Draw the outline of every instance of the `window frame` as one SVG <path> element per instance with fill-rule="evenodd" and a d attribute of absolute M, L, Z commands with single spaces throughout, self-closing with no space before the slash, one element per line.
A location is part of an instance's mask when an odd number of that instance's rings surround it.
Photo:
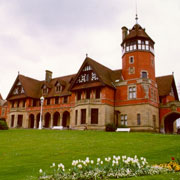
<path fill-rule="evenodd" d="M 135 85 L 133 86 L 129 86 L 128 89 L 128 99 L 131 100 L 138 98 L 137 97 L 137 89 Z"/>

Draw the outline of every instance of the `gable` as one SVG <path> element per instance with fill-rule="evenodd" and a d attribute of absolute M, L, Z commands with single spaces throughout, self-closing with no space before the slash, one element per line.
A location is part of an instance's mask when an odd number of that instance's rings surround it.
<path fill-rule="evenodd" d="M 177 91 L 174 78 L 173 75 L 166 75 L 168 76 L 157 77 L 156 80 L 158 88 L 158 92 L 160 97 L 171 95 L 175 97 L 176 100 L 179 100 Z"/>
<path fill-rule="evenodd" d="M 91 66 L 87 63 L 86 65 L 85 63 L 85 65 L 81 72 L 78 76 L 76 82 L 76 84 L 87 83 L 93 82 L 95 81 L 99 81 L 99 77 L 97 76 L 96 72 L 94 72 Z"/>
<path fill-rule="evenodd" d="M 99 63 L 88 57 L 87 56 L 76 76 L 71 84 L 70 89 L 71 90 L 79 89 L 93 87 L 102 86 L 106 86 L 106 85 L 112 88 L 115 88 L 114 83 L 114 71 L 106 67 Z"/>

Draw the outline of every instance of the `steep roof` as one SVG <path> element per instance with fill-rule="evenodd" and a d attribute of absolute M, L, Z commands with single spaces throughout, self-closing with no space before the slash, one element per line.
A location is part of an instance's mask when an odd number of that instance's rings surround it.
<path fill-rule="evenodd" d="M 50 91 L 49 92 L 46 96 L 45 94 L 46 97 L 51 97 L 56 95 L 61 96 L 70 95 L 70 92 L 68 91 L 71 81 L 71 80 L 74 76 L 75 75 L 71 75 L 55 78 L 51 79 L 51 81 L 49 82 L 36 80 L 29 77 L 27 77 L 23 75 L 18 75 L 7 97 L 8 100 L 11 100 L 19 98 L 23 98 L 28 97 L 35 98 L 39 99 L 42 95 L 42 93 L 41 89 L 44 84 L 48 87 Z M 16 84 L 19 80 L 20 81 L 24 90 L 24 94 L 12 95 L 12 93 Z M 54 88 L 57 81 L 59 81 L 63 86 L 64 87 L 62 92 L 57 93 L 56 91 L 55 93 L 55 88 Z"/>
<path fill-rule="evenodd" d="M 122 44 L 126 41 L 130 40 L 131 39 L 135 39 L 139 38 L 148 39 L 152 41 L 154 44 L 154 42 L 150 37 L 145 31 L 146 30 L 142 28 L 139 24 L 135 24 L 131 30 L 129 30 L 129 35 L 128 33 L 125 39 L 124 39 Z"/>
<path fill-rule="evenodd" d="M 114 71 L 101 64 L 94 60 L 88 57 L 87 56 L 83 63 L 80 69 L 74 79 L 70 87 L 71 90 L 75 84 L 76 81 L 83 69 L 86 64 L 90 65 L 93 70 L 97 75 L 99 77 L 100 81 L 103 85 L 107 85 L 113 88 L 115 88 L 114 83 L 116 79 L 118 79 L 122 80 L 121 77 L 121 70 L 118 70 Z M 91 85 L 98 86 L 101 84 L 98 82 L 91 82 Z M 81 88 L 89 87 L 88 84 L 83 84 L 83 85 L 79 85 L 79 87 L 81 86 Z"/>
<path fill-rule="evenodd" d="M 171 89 L 172 87 L 175 95 L 176 100 L 180 99 L 178 97 L 178 96 L 176 87 L 174 77 L 173 75 L 165 75 L 167 76 L 156 77 L 156 80 L 158 87 L 159 96 L 165 96 L 169 95 L 170 91 L 171 93 Z"/>

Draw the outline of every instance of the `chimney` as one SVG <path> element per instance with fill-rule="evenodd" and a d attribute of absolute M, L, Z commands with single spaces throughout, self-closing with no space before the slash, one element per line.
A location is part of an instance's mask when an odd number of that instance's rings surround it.
<path fill-rule="evenodd" d="M 125 39 L 128 34 L 128 30 L 127 27 L 124 26 L 120 29 L 122 29 L 122 41 Z"/>
<path fill-rule="evenodd" d="M 52 77 L 52 72 L 48 70 L 46 70 L 46 74 L 45 78 L 46 82 L 50 83 L 49 82 L 51 81 Z"/>

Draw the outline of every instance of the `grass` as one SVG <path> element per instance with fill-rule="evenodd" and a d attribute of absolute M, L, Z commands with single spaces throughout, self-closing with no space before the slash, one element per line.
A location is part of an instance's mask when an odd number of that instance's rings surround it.
<path fill-rule="evenodd" d="M 63 163 L 66 168 L 70 167 L 72 160 L 77 159 L 85 159 L 87 156 L 93 159 L 116 155 L 121 155 L 134 156 L 134 155 L 146 157 L 148 162 L 151 164 L 156 164 L 168 162 L 173 155 L 175 157 L 180 151 L 180 136 L 176 135 L 168 135 L 148 133 L 123 133 L 95 131 L 72 131 L 64 130 L 66 131 L 50 130 L 25 130 L 19 129 L 17 130 L 0 131 L 0 180 L 21 180 L 30 179 L 31 176 L 37 176 L 39 169 L 48 170 L 50 165 L 54 162 L 57 163 Z M 174 179 L 180 179 L 180 173 L 176 173 L 172 174 L 155 176 L 155 179 Z M 129 178 L 130 180 L 143 179 L 152 179 L 154 176 L 147 176 L 145 177 L 139 177 Z"/>

